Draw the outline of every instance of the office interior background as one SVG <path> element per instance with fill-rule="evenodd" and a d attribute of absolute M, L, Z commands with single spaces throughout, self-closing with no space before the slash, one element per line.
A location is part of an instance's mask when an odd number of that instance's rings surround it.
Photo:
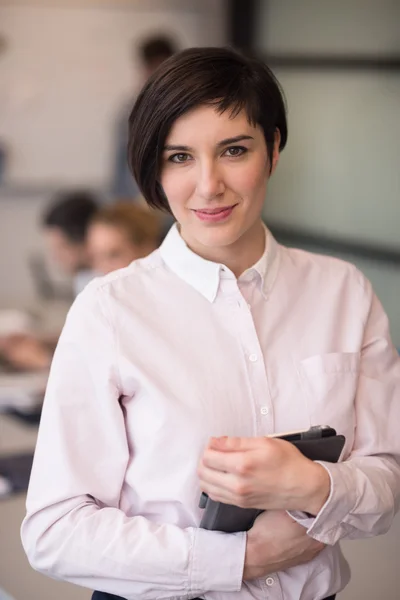
<path fill-rule="evenodd" d="M 399 0 L 201 0 L 13 0 L 0 2 L 0 325 L 27 312 L 49 329 L 62 323 L 69 305 L 69 281 L 46 262 L 40 225 L 40 214 L 56 190 L 75 187 L 92 188 L 106 199 L 111 174 L 115 117 L 132 90 L 140 87 L 139 69 L 132 54 L 132 44 L 148 35 L 161 32 L 172 36 L 181 48 L 200 45 L 231 45 L 266 59 L 284 88 L 288 105 L 289 141 L 270 185 L 265 205 L 265 221 L 278 239 L 286 244 L 351 260 L 369 277 L 389 316 L 394 344 L 400 348 L 400 8 Z M 0 500 L 0 585 L 16 600 L 89 599 L 89 591 L 45 578 L 31 570 L 20 546 L 19 526 L 24 514 L 24 493 Z M 339 600 L 400 599 L 400 516 L 389 533 L 381 538 L 360 542 L 347 542 L 342 545 L 352 568 L 352 581 Z M 37 428 L 0 413 L 0 454 L 33 450 Z"/>

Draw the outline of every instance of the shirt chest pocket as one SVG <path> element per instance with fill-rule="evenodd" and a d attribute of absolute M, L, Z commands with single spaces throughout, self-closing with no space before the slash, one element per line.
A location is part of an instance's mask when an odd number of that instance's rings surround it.
<path fill-rule="evenodd" d="M 356 425 L 355 410 L 355 399 L 357 391 L 360 367 L 360 353 L 332 353 L 323 355 L 316 355 L 300 361 L 300 376 L 304 393 L 311 425 L 328 425 L 334 427 L 338 433 L 345 435 L 346 443 L 343 455 L 345 457 L 350 453 L 354 438 L 354 430 Z"/>

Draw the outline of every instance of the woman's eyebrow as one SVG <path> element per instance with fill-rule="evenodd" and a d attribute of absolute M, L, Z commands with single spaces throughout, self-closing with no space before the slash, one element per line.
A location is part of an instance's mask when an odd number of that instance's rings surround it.
<path fill-rule="evenodd" d="M 224 146 L 235 143 L 245 140 L 251 140 L 255 139 L 251 136 L 242 134 L 231 138 L 227 138 L 218 142 L 217 146 Z"/>
<path fill-rule="evenodd" d="M 218 147 L 224 146 L 235 143 L 245 140 L 251 140 L 255 139 L 251 136 L 242 134 L 244 135 L 239 135 L 231 138 L 227 138 L 220 141 L 217 144 Z M 188 152 L 194 149 L 190 147 L 185 145 L 174 145 L 168 144 L 164 146 L 164 151 L 175 151 Z"/>
<path fill-rule="evenodd" d="M 163 149 L 165 151 L 180 151 L 185 152 L 190 151 L 193 149 L 188 146 L 182 145 L 165 145 Z"/>

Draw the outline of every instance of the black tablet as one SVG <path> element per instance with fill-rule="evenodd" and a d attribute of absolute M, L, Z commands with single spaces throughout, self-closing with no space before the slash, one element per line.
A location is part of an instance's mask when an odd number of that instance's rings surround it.
<path fill-rule="evenodd" d="M 337 435 L 335 430 L 328 426 L 314 426 L 307 430 L 287 433 L 273 436 L 292 442 L 308 459 L 325 461 L 334 463 L 339 461 L 345 442 L 345 436 Z M 201 528 L 231 533 L 250 530 L 257 516 L 263 511 L 259 509 L 248 509 L 213 501 L 204 492 L 201 496 L 199 506 L 204 509 L 200 525 Z"/>

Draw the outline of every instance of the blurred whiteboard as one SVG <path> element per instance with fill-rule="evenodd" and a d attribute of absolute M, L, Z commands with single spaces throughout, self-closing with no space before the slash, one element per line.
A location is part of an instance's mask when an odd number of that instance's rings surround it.
<path fill-rule="evenodd" d="M 140 87 L 140 71 L 132 69 L 132 50 L 135 39 L 141 40 L 148 35 L 161 32 L 173 35 L 181 47 L 196 45 L 217 45 L 224 43 L 222 3 L 218 1 L 211 3 L 156 3 L 155 6 L 165 6 L 164 10 L 149 10 L 153 2 L 140 3 L 145 9 L 117 6 L 113 8 L 68 8 L 21 6 L 0 6 L 0 29 L 8 42 L 8 51 L 0 57 L 0 137 L 7 141 L 11 151 L 10 179 L 19 183 L 62 184 L 87 183 L 102 186 L 108 181 L 111 167 L 114 123 L 119 111 L 133 90 Z"/>

